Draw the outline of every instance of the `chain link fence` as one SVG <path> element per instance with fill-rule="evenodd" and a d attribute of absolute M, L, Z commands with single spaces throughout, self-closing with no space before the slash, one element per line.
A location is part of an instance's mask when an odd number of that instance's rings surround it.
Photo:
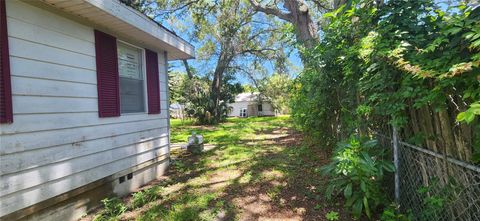
<path fill-rule="evenodd" d="M 401 213 L 412 214 L 415 220 L 432 220 L 430 221 L 443 220 L 480 221 L 480 167 L 448 157 L 430 150 L 412 145 L 398 140 L 397 145 L 398 168 L 397 172 L 399 178 L 397 188 L 399 192 L 397 201 L 400 206 Z M 392 148 L 392 159 L 395 152 L 393 142 L 389 137 L 379 135 L 378 139 L 383 146 Z M 395 191 L 394 178 L 390 182 L 393 196 Z"/>

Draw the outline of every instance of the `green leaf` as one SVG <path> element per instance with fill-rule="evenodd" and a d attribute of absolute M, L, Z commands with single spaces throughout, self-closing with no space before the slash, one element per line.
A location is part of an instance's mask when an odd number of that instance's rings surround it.
<path fill-rule="evenodd" d="M 371 213 L 370 211 L 367 197 L 364 197 L 363 200 L 363 204 L 365 208 L 365 212 L 369 219 L 370 217 L 371 219 Z"/>
<path fill-rule="evenodd" d="M 367 192 L 367 190 L 366 183 L 362 180 L 360 184 L 360 187 L 363 192 Z"/>
<path fill-rule="evenodd" d="M 344 191 L 344 195 L 346 198 L 350 198 L 352 195 L 352 183 L 350 183 L 345 187 Z"/>
<path fill-rule="evenodd" d="M 335 12 L 330 12 L 326 13 L 322 16 L 325 18 L 333 18 L 337 15 L 336 14 Z"/>
<path fill-rule="evenodd" d="M 388 162 L 387 162 L 383 164 L 384 169 L 389 172 L 395 172 L 395 167 L 392 163 Z"/>
<path fill-rule="evenodd" d="M 464 119 L 467 123 L 471 123 L 474 119 L 475 117 L 475 113 L 474 115 L 473 111 L 468 111 L 464 112 L 465 114 L 465 119 Z"/>
<path fill-rule="evenodd" d="M 463 35 L 466 40 L 467 38 L 467 40 L 472 38 L 476 33 L 474 32 L 468 32 Z"/>
<path fill-rule="evenodd" d="M 480 47 L 480 39 L 476 40 L 475 41 L 471 43 L 470 48 L 475 48 Z"/>
<path fill-rule="evenodd" d="M 455 34 L 461 31 L 463 29 L 459 27 L 453 27 L 451 28 L 448 30 L 447 29 L 447 33 L 451 34 Z"/>
<path fill-rule="evenodd" d="M 361 216 L 362 211 L 363 207 L 363 203 L 362 200 L 358 200 L 353 204 L 352 209 L 353 215 L 358 218 Z"/>
<path fill-rule="evenodd" d="M 331 211 L 327 213 L 325 217 L 328 219 L 326 220 L 333 221 L 339 220 L 339 213 L 334 211 Z"/>
<path fill-rule="evenodd" d="M 358 198 L 358 195 L 352 195 L 354 196 L 346 200 L 348 201 L 345 202 L 345 206 L 348 207 L 352 206 L 354 202 L 356 202 Z"/>
<path fill-rule="evenodd" d="M 362 152 L 362 155 L 365 161 L 369 167 L 373 168 L 375 165 L 375 164 L 372 160 L 369 154 L 365 152 Z"/>
<path fill-rule="evenodd" d="M 465 120 L 465 112 L 461 112 L 457 115 L 456 120 L 457 122 L 461 122 Z"/>
<path fill-rule="evenodd" d="M 376 140 L 370 140 L 366 142 L 362 145 L 367 148 L 371 148 L 375 147 L 378 143 L 378 141 Z"/>

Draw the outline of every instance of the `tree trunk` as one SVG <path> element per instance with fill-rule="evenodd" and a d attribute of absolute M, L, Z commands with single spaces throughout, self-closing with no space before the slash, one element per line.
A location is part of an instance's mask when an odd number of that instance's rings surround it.
<path fill-rule="evenodd" d="M 301 43 L 307 48 L 313 48 L 318 38 L 318 25 L 313 21 L 308 7 L 303 0 L 292 1 L 290 0 L 286 0 L 284 4 L 285 8 L 290 11 L 291 21 L 295 28 L 297 42 Z"/>
<path fill-rule="evenodd" d="M 211 108 L 213 120 L 214 122 L 212 123 L 217 123 L 219 122 L 221 117 L 220 104 L 220 95 L 222 87 L 223 81 L 224 72 L 225 72 L 233 57 L 228 55 L 229 53 L 227 52 L 225 53 L 221 53 L 217 62 L 217 65 L 215 69 L 212 83 L 211 88 L 211 98 L 212 104 Z"/>
<path fill-rule="evenodd" d="M 295 29 L 296 38 L 297 42 L 301 43 L 307 48 L 313 48 L 318 39 L 318 27 L 317 23 L 313 20 L 311 15 L 307 4 L 302 0 L 284 0 L 284 7 L 290 12 L 286 13 L 277 8 L 268 7 L 260 5 L 256 0 L 250 0 L 250 2 L 256 11 L 260 11 L 264 13 L 269 15 L 273 15 L 281 19 L 291 23 Z"/>
<path fill-rule="evenodd" d="M 190 66 L 189 65 L 187 60 L 182 60 L 183 63 L 187 73 L 188 78 L 191 79 L 193 78 L 193 74 Z"/>

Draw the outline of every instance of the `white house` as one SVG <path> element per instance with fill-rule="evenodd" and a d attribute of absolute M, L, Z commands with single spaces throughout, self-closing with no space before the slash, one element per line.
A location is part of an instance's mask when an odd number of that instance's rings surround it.
<path fill-rule="evenodd" d="M 135 10 L 115 0 L 0 0 L 0 191 L 0 220 L 74 220 L 99 203 L 101 199 L 114 195 L 125 195 L 161 175 L 169 163 L 169 112 L 167 74 L 167 64 L 168 60 L 187 59 L 194 57 L 194 47 L 176 35 Z"/>
<path fill-rule="evenodd" d="M 228 116 L 233 117 L 239 117 L 262 116 L 275 116 L 276 114 L 271 104 L 266 97 L 257 92 L 251 93 L 244 93 L 238 94 L 235 98 L 235 102 L 229 104 L 230 110 Z"/>

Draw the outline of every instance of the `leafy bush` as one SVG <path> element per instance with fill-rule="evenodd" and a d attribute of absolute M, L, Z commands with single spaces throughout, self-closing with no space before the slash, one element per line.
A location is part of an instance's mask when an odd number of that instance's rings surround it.
<path fill-rule="evenodd" d="M 325 216 L 328 221 L 335 221 L 339 220 L 339 213 L 334 211 L 331 211 L 327 213 L 326 216 Z"/>
<path fill-rule="evenodd" d="M 226 118 L 230 109 L 229 108 L 228 104 L 234 101 L 235 95 L 242 92 L 243 89 L 239 83 L 231 83 L 235 78 L 231 75 L 225 75 L 223 79 L 223 85 L 219 94 L 220 102 L 216 107 L 211 97 L 214 95 L 210 86 L 212 80 L 207 77 L 203 77 L 201 78 L 195 77 L 191 79 L 184 79 L 178 88 L 181 91 L 177 92 L 179 97 L 177 101 L 185 105 L 185 110 L 188 116 L 195 118 L 199 124 L 216 124 L 224 121 Z M 218 112 L 219 116 L 214 116 L 213 112 Z"/>
<path fill-rule="evenodd" d="M 107 198 L 102 200 L 101 202 L 103 203 L 104 209 L 102 213 L 94 219 L 95 221 L 114 220 L 121 215 L 127 210 L 127 208 L 119 198 L 115 197 L 113 198 Z"/>
<path fill-rule="evenodd" d="M 444 143 L 451 156 L 466 161 L 480 162 L 480 148 L 467 148 L 457 143 L 455 139 L 461 140 L 469 147 L 478 147 L 480 142 L 480 129 L 478 117 L 480 113 L 480 7 L 476 7 L 463 1 L 451 1 L 445 2 L 430 0 L 403 0 L 393 1 L 353 0 L 336 11 L 326 13 L 324 17 L 329 21 L 322 29 L 322 37 L 316 47 L 302 51 L 302 60 L 305 68 L 295 81 L 291 102 L 292 116 L 295 123 L 315 142 L 321 142 L 322 146 L 331 147 L 339 141 L 347 138 L 354 131 L 366 132 L 366 128 L 380 131 L 390 124 L 398 127 L 403 140 L 415 137 L 419 144 L 433 150 Z M 428 125 L 442 124 L 447 124 L 440 130 L 430 129 Z M 455 122 L 455 115 L 459 124 Z M 466 135 L 463 131 L 470 131 Z"/>
<path fill-rule="evenodd" d="M 454 179 L 449 179 L 448 182 L 441 184 L 438 178 L 434 178 L 430 180 L 430 181 L 428 186 L 424 186 L 420 187 L 417 191 L 422 197 L 422 210 L 420 214 L 416 214 L 419 221 L 423 221 L 434 220 L 440 220 L 441 218 L 442 211 L 446 209 L 446 205 L 450 202 L 447 200 L 453 196 L 451 195 L 462 191 L 463 188 L 458 189 L 459 185 L 455 181 Z"/>
<path fill-rule="evenodd" d="M 399 210 L 398 205 L 397 205 L 394 203 L 391 204 L 385 208 L 381 216 L 381 220 L 384 221 L 411 221 L 413 220 L 413 216 L 410 211 L 407 215 L 406 215 L 399 212 Z"/>
<path fill-rule="evenodd" d="M 159 195 L 160 187 L 156 186 L 155 187 L 149 188 L 142 191 L 137 192 L 132 194 L 132 207 L 134 208 L 138 208 L 150 202 L 152 202 L 158 199 L 159 197 Z"/>
<path fill-rule="evenodd" d="M 375 210 L 378 206 L 383 205 L 387 202 L 382 184 L 385 172 L 394 172 L 394 165 L 389 161 L 385 160 L 385 149 L 378 146 L 376 140 L 361 139 L 356 136 L 352 136 L 348 141 L 339 143 L 337 148 L 334 152 L 334 156 L 332 162 L 322 168 L 322 173 L 329 177 L 329 184 L 326 193 L 327 199 L 331 199 L 332 195 L 343 193 L 346 200 L 345 206 L 350 208 L 354 216 L 358 218 L 364 212 L 370 219 L 372 216 L 372 210 Z"/>

